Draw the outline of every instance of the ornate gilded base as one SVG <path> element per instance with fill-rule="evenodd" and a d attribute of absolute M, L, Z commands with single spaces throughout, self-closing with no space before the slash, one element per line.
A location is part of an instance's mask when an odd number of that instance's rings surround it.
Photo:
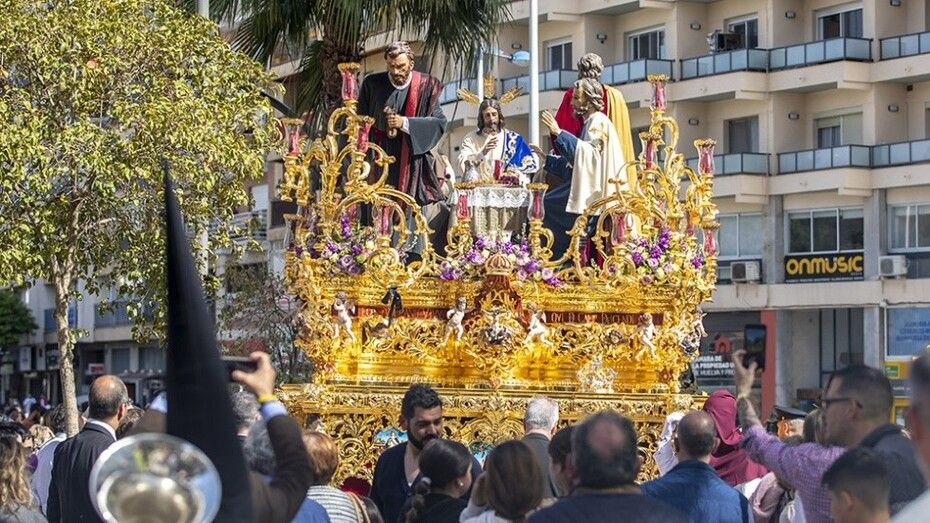
<path fill-rule="evenodd" d="M 686 394 L 600 394 L 501 388 L 496 389 L 437 388 L 444 402 L 444 429 L 447 437 L 463 442 L 479 457 L 499 442 L 523 436 L 522 420 L 527 400 L 537 394 L 543 394 L 560 402 L 560 425 L 573 423 L 592 413 L 607 409 L 615 410 L 634 420 L 639 438 L 639 445 L 644 464 L 640 479 L 657 477 L 657 468 L 652 458 L 666 415 L 672 411 L 699 408 L 703 399 Z M 332 436 L 339 448 L 341 461 L 334 480 L 338 483 L 349 477 L 370 479 L 378 456 L 382 450 L 403 439 L 398 420 L 405 386 L 325 384 L 285 385 L 279 394 L 291 413 L 301 420 L 309 416 L 319 416 L 323 431 Z"/>

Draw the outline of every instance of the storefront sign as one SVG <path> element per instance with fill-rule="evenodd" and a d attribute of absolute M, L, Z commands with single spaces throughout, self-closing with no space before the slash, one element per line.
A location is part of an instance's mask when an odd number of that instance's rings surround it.
<path fill-rule="evenodd" d="M 692 369 L 699 387 L 708 387 L 713 388 L 733 385 L 733 365 L 730 359 L 731 352 L 743 348 L 744 334 L 741 330 L 732 332 L 719 332 L 711 333 L 701 341 L 700 355 L 692 362 Z"/>
<path fill-rule="evenodd" d="M 846 254 L 825 254 L 793 255 L 785 256 L 785 281 L 790 283 L 795 282 L 842 281 L 864 280 L 864 255 L 860 253 L 848 253 Z"/>
<path fill-rule="evenodd" d="M 105 364 L 101 363 L 89 363 L 87 367 L 87 374 L 91 376 L 101 375 L 105 373 Z"/>
<path fill-rule="evenodd" d="M 919 355 L 930 343 L 930 307 L 916 307 L 912 308 L 887 308 L 886 343 L 886 355 L 890 357 L 902 357 L 909 358 Z"/>
<path fill-rule="evenodd" d="M 893 393 L 895 397 L 909 397 L 911 392 L 910 382 L 908 378 L 908 362 L 898 361 L 894 362 L 885 362 L 884 367 L 885 373 L 892 385 Z"/>

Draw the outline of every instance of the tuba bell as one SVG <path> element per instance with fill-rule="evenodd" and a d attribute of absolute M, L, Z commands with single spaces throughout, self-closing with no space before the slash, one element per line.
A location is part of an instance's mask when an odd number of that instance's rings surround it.
<path fill-rule="evenodd" d="M 96 510 L 104 521 L 116 523 L 203 523 L 212 521 L 218 512 L 221 500 L 221 483 L 217 470 L 207 456 L 196 446 L 182 439 L 167 434 L 145 433 L 119 440 L 104 451 L 96 461 L 90 475 L 90 495 Z"/>

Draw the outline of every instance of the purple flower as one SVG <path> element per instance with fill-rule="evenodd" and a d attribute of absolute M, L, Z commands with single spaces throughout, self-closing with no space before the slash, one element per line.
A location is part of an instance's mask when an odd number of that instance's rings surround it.
<path fill-rule="evenodd" d="M 638 267 L 642 265 L 644 261 L 643 255 L 639 252 L 635 251 L 631 253 L 631 258 L 634 264 Z"/>
<path fill-rule="evenodd" d="M 528 277 L 528 273 L 522 268 L 519 268 L 517 272 L 517 276 L 518 280 L 524 280 Z"/>
<path fill-rule="evenodd" d="M 667 263 L 665 263 L 662 268 L 664 272 L 668 273 L 672 271 L 672 267 L 671 264 Z"/>
<path fill-rule="evenodd" d="M 647 263 L 651 268 L 655 269 L 659 264 L 657 259 L 653 258 L 648 258 Z"/>
<path fill-rule="evenodd" d="M 501 253 L 506 254 L 511 254 L 514 246 L 513 245 L 510 241 L 505 241 L 500 244 Z"/>
<path fill-rule="evenodd" d="M 651 276 L 646 275 L 641 278 L 641 283 L 645 284 L 649 284 L 653 281 Z"/>
<path fill-rule="evenodd" d="M 363 248 L 361 245 L 357 244 L 353 244 L 350 250 L 353 255 L 358 255 L 362 253 L 363 252 Z"/>
<path fill-rule="evenodd" d="M 348 255 L 345 255 L 340 258 L 338 263 L 342 268 L 346 270 L 354 264 L 354 261 L 352 257 Z"/>
<path fill-rule="evenodd" d="M 649 257 L 652 259 L 657 259 L 662 256 L 663 250 L 658 246 L 653 246 L 649 251 Z"/>
<path fill-rule="evenodd" d="M 543 268 L 540 274 L 541 278 L 544 280 L 549 280 L 553 278 L 554 278 L 554 273 L 551 268 Z"/>
<path fill-rule="evenodd" d="M 474 249 L 481 250 L 482 250 L 486 247 L 487 243 L 487 242 L 483 237 L 479 237 L 474 243 Z"/>
<path fill-rule="evenodd" d="M 540 263 L 534 260 L 530 260 L 524 265 L 522 269 L 527 273 L 531 274 L 537 272 L 540 268 Z"/>
<path fill-rule="evenodd" d="M 361 265 L 357 264 L 353 264 L 347 271 L 349 275 L 351 275 L 356 276 L 361 274 L 362 270 L 362 269 Z"/>
<path fill-rule="evenodd" d="M 703 256 L 699 255 L 698 255 L 691 259 L 691 263 L 692 267 L 697 268 L 699 268 L 703 266 L 705 262 Z"/>
<path fill-rule="evenodd" d="M 295 248 L 295 255 L 299 257 L 301 256 L 304 251 L 303 247 L 297 246 Z"/>
<path fill-rule="evenodd" d="M 561 282 L 557 277 L 553 275 L 551 278 L 548 278 L 544 280 L 546 284 L 557 288 L 561 286 Z"/>

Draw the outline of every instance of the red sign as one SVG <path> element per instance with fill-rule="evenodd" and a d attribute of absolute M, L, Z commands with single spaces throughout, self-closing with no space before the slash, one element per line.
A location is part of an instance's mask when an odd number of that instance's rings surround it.
<path fill-rule="evenodd" d="M 89 363 L 87 367 L 87 374 L 92 376 L 101 375 L 105 374 L 105 365 L 102 363 Z"/>

